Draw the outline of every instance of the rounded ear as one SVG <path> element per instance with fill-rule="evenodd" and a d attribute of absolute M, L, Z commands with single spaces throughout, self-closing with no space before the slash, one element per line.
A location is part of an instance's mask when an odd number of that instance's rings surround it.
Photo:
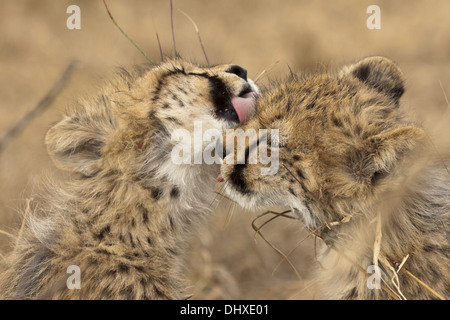
<path fill-rule="evenodd" d="M 421 128 L 410 126 L 396 128 L 386 132 L 368 138 L 370 147 L 373 151 L 373 157 L 376 167 L 383 170 L 389 170 L 397 164 L 396 163 L 406 157 L 418 156 L 423 154 L 427 144 L 427 133 Z"/>
<path fill-rule="evenodd" d="M 371 137 L 364 142 L 364 147 L 358 148 L 346 154 L 345 163 L 347 170 L 356 182 L 360 185 L 366 186 L 368 184 L 374 185 L 391 175 L 392 171 L 404 160 L 410 159 L 421 165 L 421 157 L 426 156 L 427 136 L 423 129 L 411 126 L 407 126 L 393 129 Z M 412 162 L 408 161 L 404 163 L 406 172 L 411 169 Z"/>
<path fill-rule="evenodd" d="M 392 61 L 383 57 L 370 57 L 364 59 L 357 63 L 343 68 L 340 73 L 340 77 L 350 77 L 384 94 L 392 99 L 397 105 L 404 92 L 404 82 L 405 82 L 403 74 L 398 66 Z"/>
<path fill-rule="evenodd" d="M 46 135 L 45 142 L 49 155 L 57 166 L 61 169 L 81 174 L 84 176 L 90 176 L 94 175 L 100 170 L 99 161 L 102 156 L 101 150 L 104 146 L 109 132 L 114 128 L 111 116 L 105 108 L 95 108 L 94 106 L 92 110 L 80 110 L 65 118 L 50 128 Z"/>

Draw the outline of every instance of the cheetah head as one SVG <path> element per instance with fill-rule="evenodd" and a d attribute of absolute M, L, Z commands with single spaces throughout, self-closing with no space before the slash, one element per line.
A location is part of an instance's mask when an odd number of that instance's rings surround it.
<path fill-rule="evenodd" d="M 245 122 L 254 113 L 258 89 L 248 76 L 245 69 L 236 65 L 220 65 L 209 67 L 201 67 L 180 58 L 167 60 L 156 66 L 152 65 L 137 67 L 131 71 L 121 69 L 119 76 L 102 90 L 101 94 L 91 101 L 82 101 L 74 108 L 68 111 L 66 116 L 49 130 L 46 137 L 46 143 L 50 156 L 59 167 L 86 177 L 92 177 L 107 169 L 112 169 L 132 178 L 148 174 L 167 159 L 174 144 L 170 137 L 174 130 L 182 128 L 193 134 L 195 121 L 201 122 L 203 131 L 210 129 L 222 130 Z"/>
<path fill-rule="evenodd" d="M 272 88 L 259 100 L 255 117 L 239 127 L 245 132 L 253 130 L 257 135 L 246 140 L 245 147 L 228 150 L 221 169 L 221 178 L 227 193 L 244 207 L 251 209 L 280 205 L 291 207 L 308 226 L 321 225 L 331 220 L 327 213 L 334 210 L 341 219 L 344 215 L 339 208 L 350 208 L 355 201 L 369 203 L 383 192 L 387 192 L 404 172 L 405 161 L 413 155 L 419 153 L 426 140 L 424 131 L 406 121 L 399 107 L 399 102 L 404 90 L 404 79 L 401 71 L 392 61 L 381 57 L 371 57 L 341 69 L 338 74 L 326 74 L 322 73 L 296 77 Z M 276 172 L 262 174 L 263 170 L 274 163 L 264 165 L 260 160 L 253 164 L 248 160 L 263 142 L 267 147 L 267 154 L 277 155 L 272 159 L 275 163 Z"/>

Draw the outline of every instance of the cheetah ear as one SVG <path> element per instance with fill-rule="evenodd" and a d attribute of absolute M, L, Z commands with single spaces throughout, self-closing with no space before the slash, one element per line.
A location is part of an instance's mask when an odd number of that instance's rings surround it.
<path fill-rule="evenodd" d="M 101 150 L 105 145 L 108 134 L 114 127 L 114 122 L 105 108 L 88 108 L 73 112 L 48 130 L 45 141 L 49 155 L 57 166 L 61 169 L 81 174 L 84 176 L 91 176 L 98 172 L 100 168 L 100 160 L 102 156 Z"/>
<path fill-rule="evenodd" d="M 341 77 L 351 77 L 378 91 L 379 92 L 384 94 L 389 97 L 398 105 L 400 99 L 404 92 L 404 77 L 402 72 L 398 66 L 392 61 L 383 57 L 370 57 L 364 59 L 357 63 L 343 68 L 340 74 Z"/>
<path fill-rule="evenodd" d="M 427 133 L 421 128 L 410 126 L 406 126 L 404 127 L 396 128 L 368 138 L 368 144 L 373 161 L 372 165 L 374 166 L 372 174 L 377 174 L 385 172 L 388 172 L 398 164 L 398 162 L 406 158 L 417 160 L 422 156 L 428 154 L 425 152 L 427 144 Z"/>

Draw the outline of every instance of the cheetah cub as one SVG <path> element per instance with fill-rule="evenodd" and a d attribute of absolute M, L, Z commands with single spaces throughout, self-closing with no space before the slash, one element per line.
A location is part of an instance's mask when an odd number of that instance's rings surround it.
<path fill-rule="evenodd" d="M 224 159 L 219 180 L 225 180 L 224 187 L 228 194 L 244 207 L 254 209 L 277 205 L 286 205 L 317 236 L 325 240 L 320 259 L 323 268 L 315 274 L 323 297 L 334 299 L 436 299 L 450 297 L 450 249 L 447 234 L 450 216 L 450 177 L 441 160 L 433 159 L 429 141 L 423 129 L 408 120 L 399 105 L 404 89 L 404 78 L 398 66 L 384 57 L 371 57 L 344 68 L 337 74 L 322 73 L 296 77 L 272 88 L 258 101 L 256 116 L 241 126 L 244 131 L 266 129 L 268 133 L 258 135 L 243 148 L 234 147 Z M 266 165 L 237 160 L 248 160 L 256 150 L 255 146 L 268 140 L 267 153 L 278 153 L 278 171 L 272 175 L 261 175 Z"/>
<path fill-rule="evenodd" d="M 196 225 L 208 216 L 214 196 L 214 186 L 220 169 L 219 165 L 174 163 L 171 158 L 172 147 L 180 142 L 172 140 L 173 131 L 180 128 L 194 136 L 194 122 L 201 123 L 203 130 L 224 130 L 247 120 L 253 113 L 258 90 L 242 67 L 235 65 L 222 65 L 204 68 L 178 58 L 164 61 L 160 64 L 137 67 L 131 71 L 122 70 L 118 78 L 105 87 L 97 98 L 80 103 L 48 131 L 45 141 L 50 155 L 57 166 L 74 174 L 74 180 L 62 182 L 62 187 L 48 187 L 48 193 L 30 204 L 29 213 L 14 250 L 9 255 L 0 277 L 0 297 L 8 299 L 181 299 L 187 297 L 182 274 L 183 255 L 189 234 L 194 233 Z M 80 268 L 80 289 L 69 289 L 67 269 L 73 265 Z"/>

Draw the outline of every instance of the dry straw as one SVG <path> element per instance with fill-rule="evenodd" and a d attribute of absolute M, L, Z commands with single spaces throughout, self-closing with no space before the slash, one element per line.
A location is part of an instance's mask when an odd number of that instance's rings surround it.
<path fill-rule="evenodd" d="M 104 5 L 109 16 L 111 20 L 114 24 L 127 39 L 134 45 L 147 60 L 151 63 L 153 63 L 153 62 L 143 51 L 128 35 L 119 25 L 114 18 L 111 13 L 107 5 L 106 0 L 103 0 Z"/>

